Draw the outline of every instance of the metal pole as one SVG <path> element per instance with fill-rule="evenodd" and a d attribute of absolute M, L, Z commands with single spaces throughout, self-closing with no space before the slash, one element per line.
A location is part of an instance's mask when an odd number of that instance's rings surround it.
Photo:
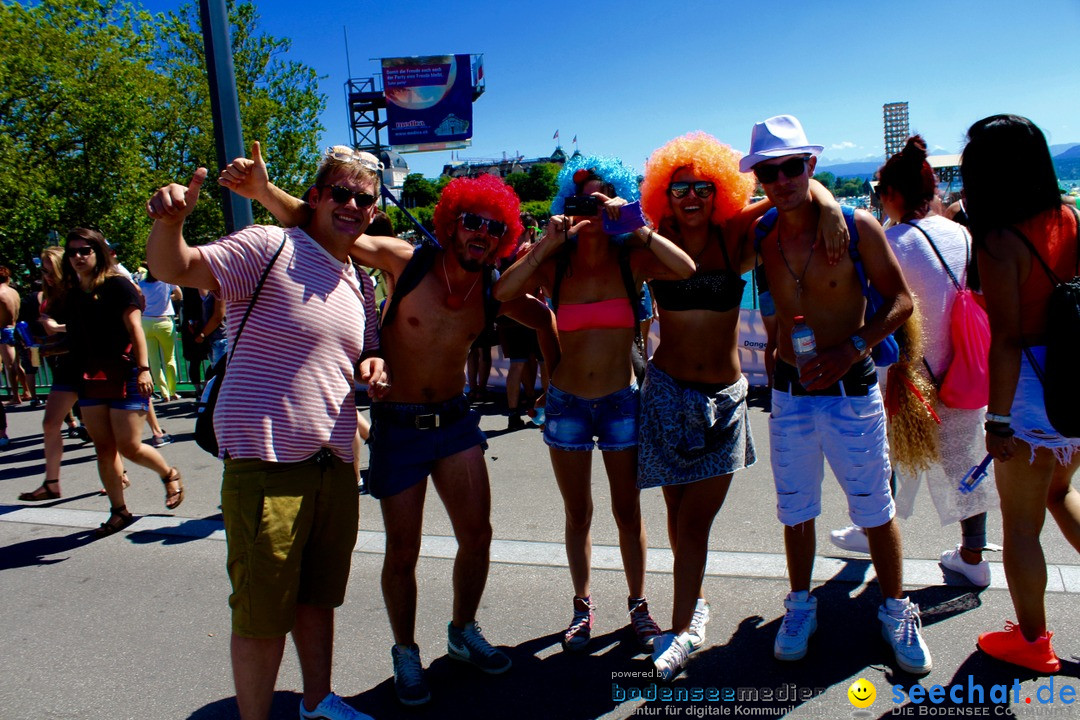
<path fill-rule="evenodd" d="M 225 0 L 199 0 L 201 25 L 203 34 L 218 166 L 223 167 L 231 160 L 245 155 L 228 24 L 228 18 Z M 223 189 L 222 201 L 226 231 L 230 233 L 254 223 L 250 200 Z"/>

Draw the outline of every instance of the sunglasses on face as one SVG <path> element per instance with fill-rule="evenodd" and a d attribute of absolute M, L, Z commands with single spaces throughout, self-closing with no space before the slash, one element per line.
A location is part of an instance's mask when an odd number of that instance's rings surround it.
<path fill-rule="evenodd" d="M 807 158 L 800 156 L 789 159 L 777 165 L 759 164 L 752 169 L 754 173 L 760 182 L 764 184 L 775 182 L 778 178 L 781 171 L 789 179 L 793 179 L 802 175 L 806 168 Z"/>
<path fill-rule="evenodd" d="M 351 199 L 355 200 L 355 203 L 358 208 L 365 208 L 371 206 L 376 200 L 375 196 L 366 192 L 355 192 L 348 188 L 337 185 L 321 186 L 322 187 L 329 187 L 331 196 L 334 202 L 340 204 L 346 204 Z"/>
<path fill-rule="evenodd" d="M 473 213 L 468 212 L 464 212 L 459 216 L 463 227 L 470 232 L 486 231 L 491 237 L 500 238 L 505 234 L 507 227 L 505 223 L 495 220 L 488 219 Z"/>
<path fill-rule="evenodd" d="M 692 191 L 698 198 L 703 199 L 710 197 L 715 191 L 715 186 L 713 182 L 707 181 L 696 181 L 692 182 L 673 182 L 668 186 L 668 191 L 673 198 L 680 199 L 687 196 L 688 193 Z"/>
<path fill-rule="evenodd" d="M 94 249 L 90 246 L 82 246 L 80 247 L 70 247 L 66 249 L 65 254 L 69 257 L 77 255 L 83 257 L 87 257 L 94 254 Z"/>

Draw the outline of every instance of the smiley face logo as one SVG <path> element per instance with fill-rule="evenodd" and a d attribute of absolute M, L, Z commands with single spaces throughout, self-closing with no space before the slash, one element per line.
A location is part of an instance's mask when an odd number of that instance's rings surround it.
<path fill-rule="evenodd" d="M 852 705 L 857 708 L 864 709 L 873 704 L 876 698 L 876 688 L 869 682 L 863 678 L 858 678 L 848 689 L 848 698 Z"/>

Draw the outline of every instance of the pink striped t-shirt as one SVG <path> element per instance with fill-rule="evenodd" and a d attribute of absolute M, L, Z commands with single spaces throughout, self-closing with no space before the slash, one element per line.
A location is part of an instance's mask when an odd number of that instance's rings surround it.
<path fill-rule="evenodd" d="M 225 301 L 230 349 L 261 274 L 285 237 L 285 244 L 260 293 L 229 363 L 215 409 L 215 426 L 221 457 L 256 459 L 274 462 L 294 462 L 306 459 L 326 446 L 342 461 L 351 462 L 357 419 L 353 393 L 354 368 L 362 353 L 365 334 L 365 310 L 359 275 L 351 262 L 340 263 L 301 229 L 254 225 L 198 248 L 220 287 L 220 298 Z"/>

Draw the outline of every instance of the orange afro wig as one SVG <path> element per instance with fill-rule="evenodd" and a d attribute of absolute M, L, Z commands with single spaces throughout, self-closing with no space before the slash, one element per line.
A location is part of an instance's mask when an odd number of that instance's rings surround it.
<path fill-rule="evenodd" d="M 491 217 L 504 223 L 508 230 L 500 239 L 496 255 L 500 259 L 510 256 L 516 249 L 517 241 L 523 230 L 520 218 L 520 201 L 514 190 L 499 178 L 488 173 L 475 178 L 457 178 L 447 184 L 434 211 L 433 222 L 437 239 L 446 247 L 453 236 L 458 218 L 462 212 L 471 212 Z"/>
<path fill-rule="evenodd" d="M 698 177 L 712 181 L 716 187 L 710 221 L 717 226 L 734 215 L 748 202 L 755 185 L 754 175 L 740 173 L 738 166 L 741 154 L 707 133 L 696 131 L 671 140 L 653 153 L 647 161 L 644 180 L 641 189 L 641 202 L 645 213 L 656 227 L 664 218 L 672 215 L 667 189 L 673 175 L 679 168 L 691 167 Z"/>

